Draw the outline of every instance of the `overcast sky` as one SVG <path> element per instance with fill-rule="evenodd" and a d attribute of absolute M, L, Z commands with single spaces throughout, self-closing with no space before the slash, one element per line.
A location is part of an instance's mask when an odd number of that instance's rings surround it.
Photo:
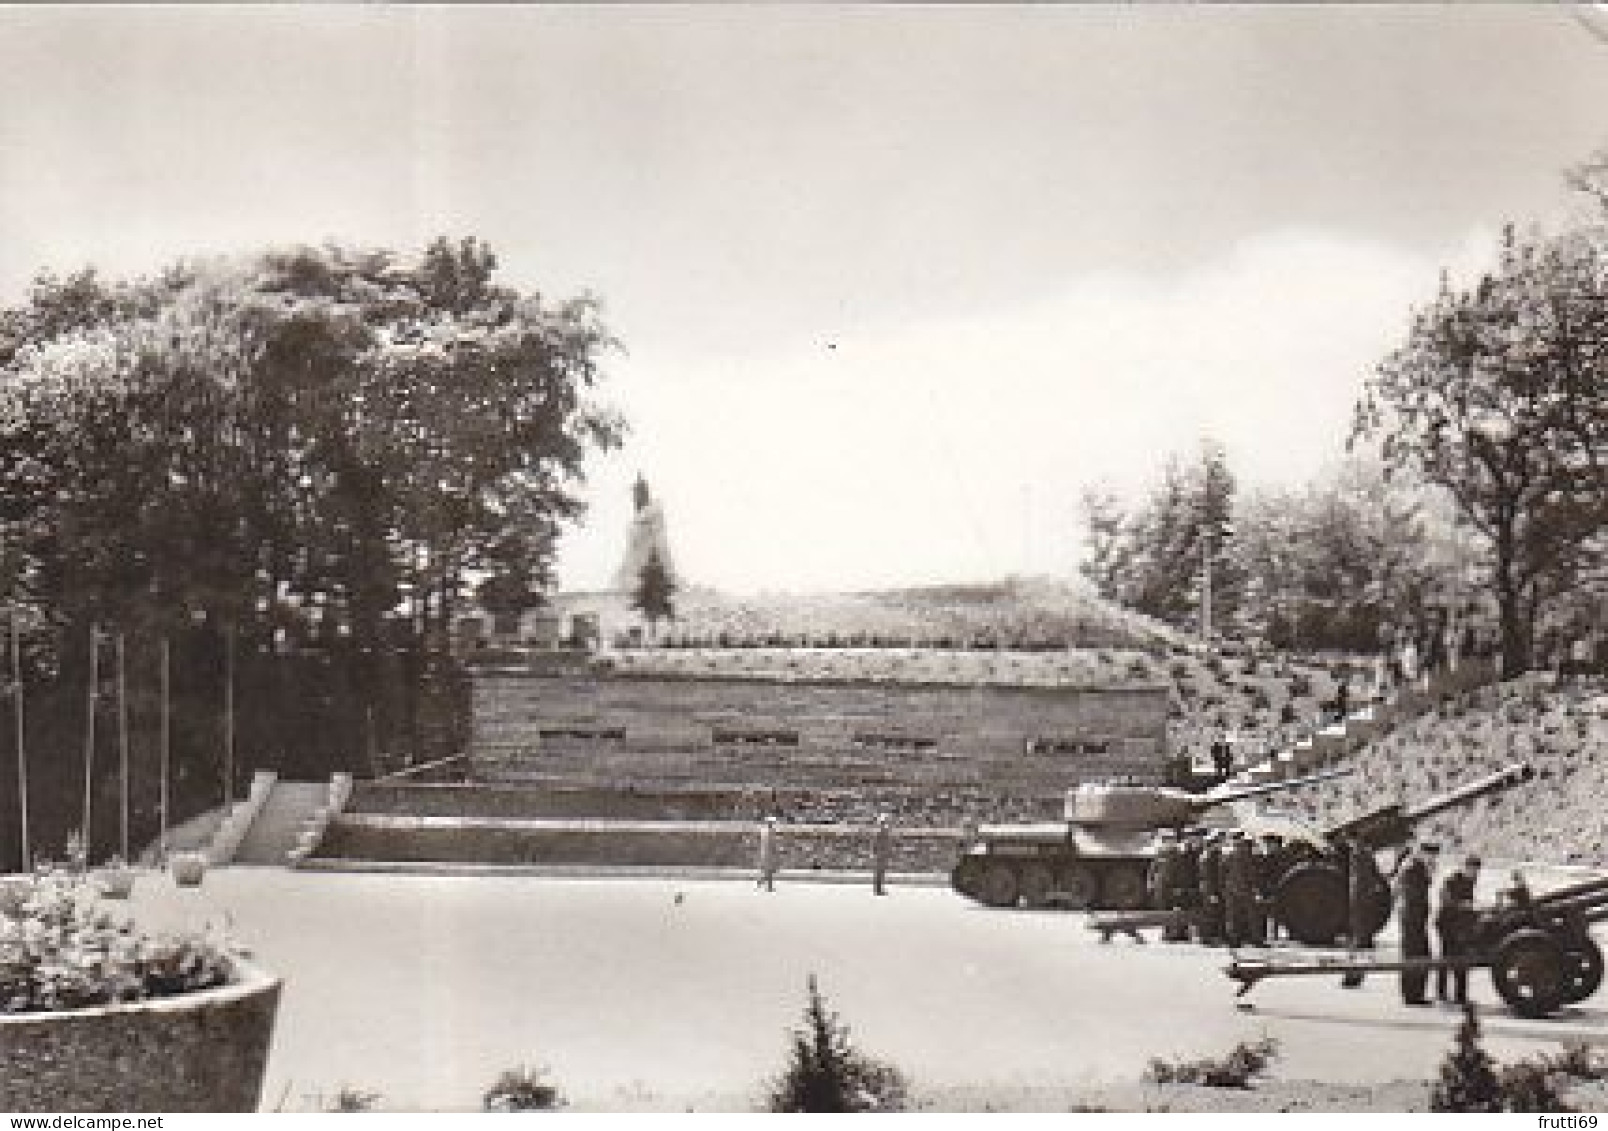
<path fill-rule="evenodd" d="M 1503 222 L 1554 219 L 1571 205 L 1561 171 L 1608 143 L 1608 43 L 1561 6 L 1508 7 L 793 7 L 0 9 L 0 298 L 13 301 L 40 268 L 140 272 L 183 255 L 328 239 L 411 248 L 440 233 L 487 238 L 512 282 L 556 296 L 594 291 L 630 352 L 611 361 L 606 394 L 633 422 L 628 447 L 595 468 L 590 522 L 565 542 L 561 574 L 574 587 L 605 582 L 620 558 L 632 476 L 642 469 L 665 504 L 676 561 L 690 580 L 739 590 L 850 588 L 1075 570 L 1081 491 L 1096 483 L 1133 493 L 1207 434 L 1222 440 L 1246 483 L 1297 484 L 1338 457 L 1357 387 L 1446 268 L 1478 264 Z"/>

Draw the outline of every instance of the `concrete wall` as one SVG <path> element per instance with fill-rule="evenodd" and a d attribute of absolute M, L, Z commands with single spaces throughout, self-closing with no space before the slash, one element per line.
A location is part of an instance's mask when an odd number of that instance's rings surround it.
<path fill-rule="evenodd" d="M 64 1012 L 0 1016 L 0 1111 L 85 1114 L 109 1112 L 252 1112 L 257 1110 L 281 983 L 242 962 L 237 983 L 212 990 L 130 1004 Z"/>
<path fill-rule="evenodd" d="M 1028 688 L 800 682 L 636 676 L 480 673 L 474 679 L 472 765 L 479 780 L 806 787 L 983 788 L 1008 793 L 1051 793 L 1079 781 L 1129 775 L 1159 781 L 1164 769 L 1166 692 L 1158 687 Z"/>

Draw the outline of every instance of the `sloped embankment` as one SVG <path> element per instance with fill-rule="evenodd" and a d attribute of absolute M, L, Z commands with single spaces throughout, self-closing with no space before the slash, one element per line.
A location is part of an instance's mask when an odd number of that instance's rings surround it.
<path fill-rule="evenodd" d="M 1556 686 L 1552 675 L 1534 675 L 1482 688 L 1448 702 L 1357 752 L 1349 761 L 1356 774 L 1303 792 L 1291 804 L 1324 825 L 1395 800 L 1414 803 L 1515 762 L 1529 762 L 1538 773 L 1531 783 L 1432 818 L 1420 827 L 1423 835 L 1456 852 L 1475 852 L 1488 858 L 1608 866 L 1608 746 L 1608 683 L 1598 678 Z"/>

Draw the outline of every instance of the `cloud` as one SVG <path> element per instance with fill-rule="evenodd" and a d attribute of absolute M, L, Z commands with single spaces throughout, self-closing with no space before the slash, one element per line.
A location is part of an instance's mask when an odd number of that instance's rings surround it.
<path fill-rule="evenodd" d="M 827 318 L 811 346 L 771 357 L 661 358 L 646 346 L 621 365 L 614 393 L 635 426 L 630 445 L 597 468 L 592 519 L 564 545 L 560 573 L 570 585 L 596 584 L 609 575 L 623 546 L 630 477 L 643 469 L 665 502 L 678 561 L 692 580 L 738 590 L 839 588 L 988 578 L 1014 572 L 1070 573 L 1080 552 L 1079 502 L 1085 487 L 1102 483 L 1132 497 L 1153 481 L 1169 454 L 1188 452 L 1206 435 L 1225 443 L 1242 482 L 1298 483 L 1338 456 L 1360 382 L 1405 330 L 1412 305 L 1432 295 L 1440 265 L 1384 246 L 1317 232 L 1286 231 L 1244 243 L 1202 269 L 1165 282 L 1118 276 L 1089 277 L 1038 303 L 864 337 L 839 333 Z M 1477 261 L 1491 238 L 1478 232 L 1448 254 L 1453 263 Z"/>

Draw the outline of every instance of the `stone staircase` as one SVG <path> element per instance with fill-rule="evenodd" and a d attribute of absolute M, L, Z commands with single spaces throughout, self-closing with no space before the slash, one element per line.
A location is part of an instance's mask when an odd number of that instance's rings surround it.
<path fill-rule="evenodd" d="M 308 783 L 277 781 L 274 785 L 233 855 L 234 864 L 287 865 L 299 842 L 301 834 L 320 809 L 328 804 L 329 784 L 320 782 Z"/>
<path fill-rule="evenodd" d="M 1227 784 L 1243 786 L 1286 780 L 1332 766 L 1346 756 L 1404 724 L 1427 713 L 1444 700 L 1500 679 L 1494 664 L 1467 662 L 1455 672 L 1443 672 L 1422 688 L 1400 688 L 1393 695 L 1351 712 L 1347 717 L 1297 740 L 1289 749 L 1276 752 L 1272 757 L 1237 767 Z"/>

